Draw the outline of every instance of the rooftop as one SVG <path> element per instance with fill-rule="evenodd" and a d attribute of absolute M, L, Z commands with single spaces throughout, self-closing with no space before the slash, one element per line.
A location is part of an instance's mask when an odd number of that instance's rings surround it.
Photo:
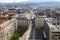
<path fill-rule="evenodd" d="M 25 13 L 21 15 L 19 15 L 16 17 L 18 20 L 22 19 L 20 20 L 25 19 L 31 19 L 31 14 Z"/>
<path fill-rule="evenodd" d="M 60 30 L 60 24 L 56 19 L 52 18 L 45 18 L 46 23 L 47 23 L 50 28 L 50 29 L 55 30 Z"/>
<path fill-rule="evenodd" d="M 0 27 L 4 28 L 5 27 L 10 23 L 12 23 L 8 20 L 11 20 L 15 14 L 14 12 L 9 12 L 8 11 L 0 13 Z"/>
<path fill-rule="evenodd" d="M 4 28 L 5 27 L 10 23 L 12 22 L 8 21 L 10 20 L 6 21 L 0 24 L 0 27 Z"/>

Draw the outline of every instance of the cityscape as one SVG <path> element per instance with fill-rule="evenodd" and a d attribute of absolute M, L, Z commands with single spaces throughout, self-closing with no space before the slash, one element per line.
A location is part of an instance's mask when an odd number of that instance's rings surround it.
<path fill-rule="evenodd" d="M 41 0 L 43 1 L 37 0 L 38 1 L 34 0 L 33 1 L 31 0 L 32 1 L 28 0 L 30 1 L 24 0 L 20 1 L 20 0 L 19 1 L 17 0 L 17 3 L 16 0 L 8 1 L 7 0 L 5 1 L 1 0 L 3 1 L 0 1 L 0 40 L 60 40 L 60 0 L 51 1 L 53 0 L 50 1 L 50 0 L 45 1 Z"/>

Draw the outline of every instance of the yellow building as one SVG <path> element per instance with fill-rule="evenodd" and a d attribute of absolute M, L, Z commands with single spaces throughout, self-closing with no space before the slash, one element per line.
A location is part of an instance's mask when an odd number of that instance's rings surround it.
<path fill-rule="evenodd" d="M 35 27 L 38 28 L 43 28 L 44 24 L 44 17 L 46 16 L 42 15 L 44 16 L 36 16 L 35 19 Z"/>
<path fill-rule="evenodd" d="M 0 24 L 0 40 L 9 40 L 13 34 L 17 29 L 16 22 L 15 18 L 11 18 L 13 19 L 5 21 L 4 22 Z"/>

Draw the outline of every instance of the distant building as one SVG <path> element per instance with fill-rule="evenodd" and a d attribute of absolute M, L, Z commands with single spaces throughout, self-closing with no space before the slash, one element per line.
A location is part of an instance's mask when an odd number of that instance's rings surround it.
<path fill-rule="evenodd" d="M 60 40 L 60 23 L 56 20 L 58 19 L 52 18 L 45 18 L 44 26 L 44 30 L 46 34 L 47 38 L 47 40 Z"/>

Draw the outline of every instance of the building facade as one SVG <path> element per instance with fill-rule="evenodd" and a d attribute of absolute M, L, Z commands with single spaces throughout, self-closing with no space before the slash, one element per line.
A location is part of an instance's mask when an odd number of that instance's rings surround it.
<path fill-rule="evenodd" d="M 17 19 L 18 27 L 21 27 L 28 28 L 29 24 L 30 26 L 31 20 L 31 15 L 29 14 L 25 15 L 27 14 L 21 14 L 23 15 L 19 15 L 15 18 Z"/>
<path fill-rule="evenodd" d="M 44 17 L 46 16 L 39 16 L 35 17 L 35 27 L 38 28 L 43 28 L 44 24 Z"/>
<path fill-rule="evenodd" d="M 47 40 L 60 40 L 60 23 L 58 22 L 57 21 L 55 18 L 45 18 L 44 26 L 44 30 L 46 34 L 47 38 Z"/>
<path fill-rule="evenodd" d="M 3 22 L 5 23 L 0 24 L 0 40 L 9 40 L 17 29 L 16 20 L 15 18 L 11 18 L 13 19 Z"/>

